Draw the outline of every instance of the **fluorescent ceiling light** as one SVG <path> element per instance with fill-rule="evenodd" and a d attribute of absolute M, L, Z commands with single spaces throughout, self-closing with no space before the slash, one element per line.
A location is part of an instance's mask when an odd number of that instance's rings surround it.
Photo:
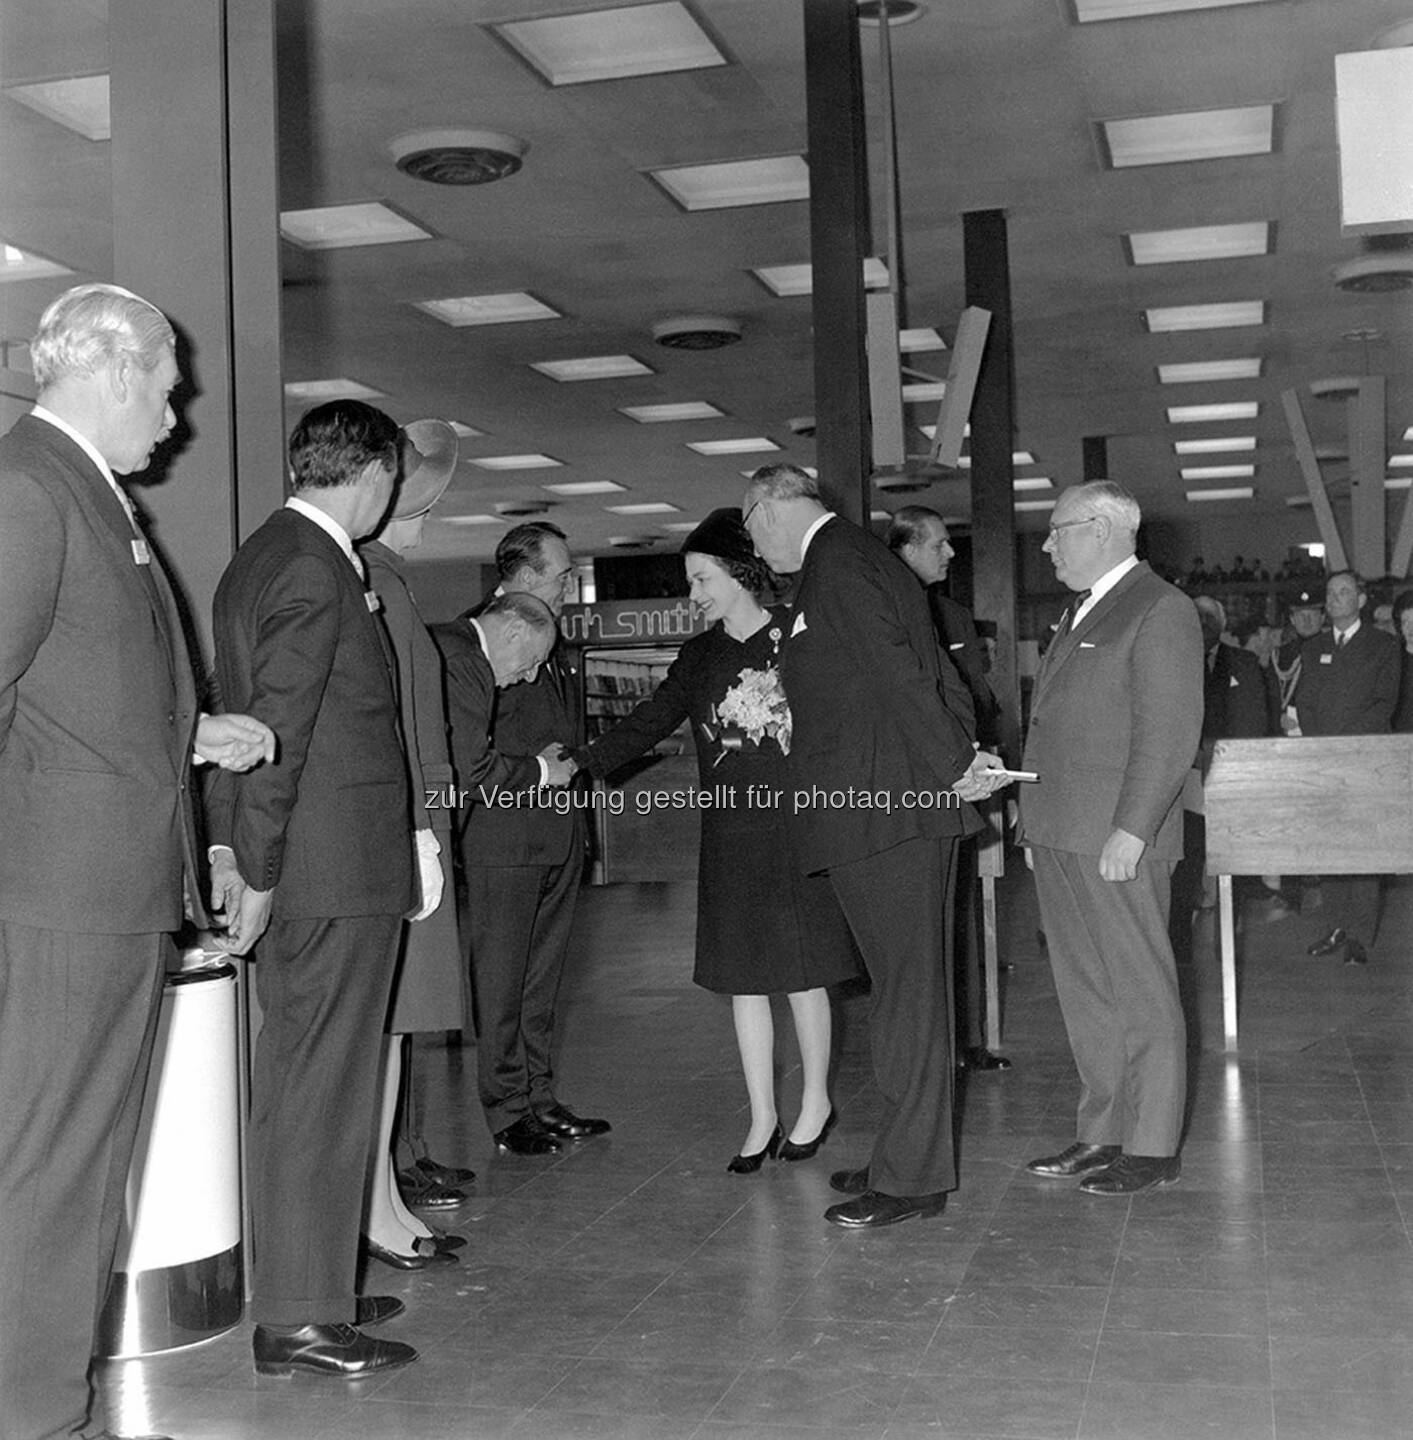
<path fill-rule="evenodd" d="M 583 381 L 650 374 L 656 373 L 630 354 L 586 357 L 554 361 L 532 362 L 530 368 L 559 382 Z"/>
<path fill-rule="evenodd" d="M 1273 145 L 1274 105 L 1263 105 L 1150 116 L 1100 122 L 1112 169 L 1271 153 Z"/>
<path fill-rule="evenodd" d="M 1208 361 L 1160 364 L 1156 367 L 1160 384 L 1177 384 L 1245 380 L 1260 378 L 1262 362 L 1259 357 Z"/>
<path fill-rule="evenodd" d="M 1259 402 L 1249 401 L 1186 406 L 1168 407 L 1166 412 L 1169 423 L 1205 423 L 1256 419 L 1259 414 Z"/>
<path fill-rule="evenodd" d="M 488 433 L 457 421 L 450 422 L 452 428 L 459 438 L 464 439 L 482 438 Z"/>
<path fill-rule="evenodd" d="M 680 507 L 666 502 L 635 502 L 603 507 L 608 512 L 625 515 L 640 515 L 666 513 L 680 513 Z"/>
<path fill-rule="evenodd" d="M 74 272 L 63 266 L 4 242 L 0 242 L 0 283 L 68 275 Z"/>
<path fill-rule="evenodd" d="M 326 400 L 336 398 L 355 398 L 360 399 L 381 398 L 382 392 L 345 377 L 299 382 L 291 382 L 284 385 L 285 397 L 295 400 Z"/>
<path fill-rule="evenodd" d="M 744 438 L 688 442 L 686 447 L 701 455 L 721 455 L 777 451 L 780 447 L 766 437 Z"/>
<path fill-rule="evenodd" d="M 652 404 L 639 406 L 620 407 L 620 413 L 639 423 L 648 424 L 723 417 L 725 412 L 708 402 L 700 401 Z"/>
<path fill-rule="evenodd" d="M 1015 465 L 1032 465 L 1037 463 L 1034 456 L 1031 452 L 1024 450 L 1012 451 L 1012 463 Z"/>
<path fill-rule="evenodd" d="M 1051 477 L 1043 476 L 1017 478 L 1013 480 L 1013 491 L 1026 491 L 1048 489 L 1052 487 Z"/>
<path fill-rule="evenodd" d="M 1126 237 L 1133 265 L 1145 265 L 1251 257 L 1270 253 L 1270 222 L 1255 222 L 1130 233 Z"/>
<path fill-rule="evenodd" d="M 559 467 L 564 463 L 547 455 L 536 453 L 484 457 L 472 459 L 468 462 L 480 468 L 495 471 L 509 471 Z"/>
<path fill-rule="evenodd" d="M 651 170 L 647 173 L 685 210 L 696 211 L 805 200 L 809 199 L 809 172 L 804 156 L 797 154 Z"/>
<path fill-rule="evenodd" d="M 429 517 L 433 523 L 461 526 L 466 526 L 496 524 L 507 524 L 510 522 L 504 517 L 491 514 L 472 514 L 452 516 L 440 515 L 433 513 Z"/>
<path fill-rule="evenodd" d="M 466 326 L 524 322 L 563 317 L 557 311 L 525 292 L 503 293 L 468 296 L 413 302 L 415 307 L 452 326 Z"/>
<path fill-rule="evenodd" d="M 1013 451 L 1011 456 L 1013 465 L 1032 465 L 1037 463 L 1030 451 Z M 964 469 L 971 469 L 972 459 L 969 454 L 964 454 L 958 457 L 957 468 Z M 930 431 L 935 434 L 935 426 L 919 427 L 925 431 Z"/>
<path fill-rule="evenodd" d="M 432 238 L 431 233 L 380 202 L 368 202 L 280 212 L 280 231 L 284 238 L 306 249 L 317 250 L 407 242 Z"/>
<path fill-rule="evenodd" d="M 552 85 L 557 86 L 726 65 L 727 60 L 683 4 L 673 2 L 622 6 L 489 26 Z"/>
<path fill-rule="evenodd" d="M 1265 323 L 1265 301 L 1228 302 L 1147 308 L 1144 312 L 1145 322 L 1150 333 L 1160 333 L 1255 326 Z"/>
<path fill-rule="evenodd" d="M 109 74 L 92 75 L 6 87 L 3 93 L 30 109 L 72 130 L 91 141 L 107 141 L 111 136 Z"/>
<path fill-rule="evenodd" d="M 1403 432 L 1402 440 L 1405 442 L 1413 442 L 1413 426 L 1411 426 Z"/>
<path fill-rule="evenodd" d="M 899 351 L 904 354 L 947 350 L 947 345 L 937 330 L 931 327 L 902 329 L 899 334 Z"/>
<path fill-rule="evenodd" d="M 1045 499 L 1025 500 L 1013 502 L 1013 509 L 1018 512 L 1052 510 L 1056 503 L 1056 499 Z"/>
<path fill-rule="evenodd" d="M 1076 16 L 1080 23 L 1091 23 L 1123 18 L 1144 17 L 1170 13 L 1218 8 L 1264 2 L 1264 0 L 1074 0 Z"/>
<path fill-rule="evenodd" d="M 542 485 L 541 489 L 563 496 L 575 496 L 624 492 L 628 487 L 610 480 L 592 480 L 586 481 L 553 483 Z"/>
<path fill-rule="evenodd" d="M 663 522 L 661 528 L 670 532 L 689 532 L 695 529 L 700 522 L 695 520 L 686 520 L 688 521 Z"/>
<path fill-rule="evenodd" d="M 1253 499 L 1254 491 L 1253 487 L 1231 487 L 1186 491 L 1186 499 L 1192 503 L 1246 499 Z"/>
<path fill-rule="evenodd" d="M 1400 468 L 1413 467 L 1413 454 L 1394 454 L 1389 457 L 1387 462 L 1388 468 Z"/>
<path fill-rule="evenodd" d="M 1257 442 L 1254 436 L 1218 437 L 1178 441 L 1174 443 L 1174 451 L 1177 456 L 1219 453 L 1255 451 Z"/>
<path fill-rule="evenodd" d="M 772 293 L 781 297 L 807 296 L 812 294 L 812 265 L 807 263 L 752 268 L 750 272 Z M 862 263 L 864 289 L 877 289 L 886 287 L 889 282 L 888 271 L 882 260 L 875 257 L 866 257 Z"/>
<path fill-rule="evenodd" d="M 1384 486 L 1385 490 L 1404 490 L 1413 488 L 1413 477 L 1408 476 L 1396 477 L 1390 476 L 1385 479 Z"/>
<path fill-rule="evenodd" d="M 946 389 L 945 382 L 916 382 L 901 385 L 901 398 L 904 403 L 940 402 L 944 396 Z"/>
<path fill-rule="evenodd" d="M 1254 477 L 1255 466 L 1250 464 L 1234 464 L 1188 467 L 1183 467 L 1180 472 L 1181 478 L 1185 481 L 1233 479 L 1246 479 Z"/>
<path fill-rule="evenodd" d="M 884 510 L 870 510 L 870 521 L 891 521 L 893 517 L 890 511 Z"/>

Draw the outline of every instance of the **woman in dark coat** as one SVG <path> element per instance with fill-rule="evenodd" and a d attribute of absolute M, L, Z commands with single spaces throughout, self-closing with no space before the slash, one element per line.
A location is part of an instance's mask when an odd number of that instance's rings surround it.
<path fill-rule="evenodd" d="M 697 750 L 701 788 L 726 796 L 730 803 L 701 808 L 695 983 L 730 997 L 751 1109 L 751 1128 L 729 1170 L 753 1173 L 767 1156 L 797 1161 L 814 1155 L 834 1120 L 827 1087 L 832 1022 L 826 986 L 858 974 L 856 951 L 826 878 L 802 876 L 795 864 L 784 809 L 789 802 L 784 766 L 791 721 L 779 679 L 779 654 L 786 632 L 786 609 L 761 605 L 770 573 L 756 555 L 736 509 L 713 511 L 682 545 L 691 598 L 713 626 L 685 643 L 657 691 L 608 732 L 573 755 L 579 765 L 601 779 L 648 750 L 689 718 Z M 774 1038 L 771 995 L 783 992 L 789 998 L 802 1060 L 804 1083 L 801 1111 L 787 1141 L 778 1119 L 774 1089 Z"/>

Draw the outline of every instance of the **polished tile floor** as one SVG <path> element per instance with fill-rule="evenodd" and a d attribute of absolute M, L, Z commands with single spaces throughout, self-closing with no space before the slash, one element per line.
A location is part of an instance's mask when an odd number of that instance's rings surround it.
<path fill-rule="evenodd" d="M 1223 1056 L 1211 916 L 1200 918 L 1186 980 L 1193 1025 L 1193 1094 L 1181 1185 L 1134 1199 L 1105 1200 L 1027 1174 L 1024 1159 L 1072 1139 L 1073 1075 L 1024 872 L 1001 882 L 1007 1073 L 974 1076 L 962 1104 L 961 1185 L 943 1216 L 861 1236 L 825 1225 L 829 1170 L 864 1158 L 874 1112 L 859 996 L 841 1003 L 840 1125 L 816 1160 L 737 1178 L 723 1169 L 746 1129 L 726 1004 L 689 985 L 693 890 L 688 884 L 619 886 L 585 891 L 563 1011 L 562 1098 L 583 1112 L 612 1117 L 614 1134 L 550 1159 L 494 1158 L 474 1098 L 474 1052 L 429 1045 L 422 1070 L 439 1113 L 439 1157 L 477 1168 L 471 1201 L 450 1220 L 470 1241 L 460 1265 L 405 1276 L 374 1265 L 366 1290 L 405 1297 L 409 1311 L 385 1332 L 420 1348 L 419 1364 L 364 1383 L 255 1378 L 249 1363 L 249 1326 L 189 1351 L 109 1367 L 116 1429 L 228 1440 L 493 1440 L 688 1440 L 949 1437 L 1061 1440 L 1382 1440 L 1413 1435 L 1413 983 L 1406 940 L 1413 887 L 1390 891 L 1381 938 L 1366 970 L 1304 957 L 1320 914 L 1245 923 L 1240 1057 Z M 799 1082 L 791 1042 L 782 1045 L 786 1126 Z"/>

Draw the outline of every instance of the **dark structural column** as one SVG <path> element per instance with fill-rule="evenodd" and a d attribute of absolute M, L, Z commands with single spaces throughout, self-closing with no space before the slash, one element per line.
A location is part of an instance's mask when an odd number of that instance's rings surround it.
<path fill-rule="evenodd" d="M 971 410 L 971 466 L 974 614 L 995 623 L 997 630 L 996 658 L 990 679 L 1000 706 L 1000 737 L 1007 760 L 1018 764 L 1020 749 L 1020 698 L 1016 658 L 1016 576 L 1013 471 L 1013 352 L 1007 230 L 1004 211 L 967 211 L 963 216 L 966 304 L 987 309 L 992 316 Z"/>
<path fill-rule="evenodd" d="M 810 222 L 813 301 L 816 452 L 820 477 L 843 514 L 867 527 L 871 505 L 871 469 L 866 356 L 866 318 L 862 274 L 869 223 L 858 18 L 855 0 L 803 0 L 810 185 Z"/>
<path fill-rule="evenodd" d="M 180 430 L 159 482 L 138 492 L 154 523 L 154 534 L 185 592 L 196 634 L 209 657 L 209 610 L 215 586 L 240 537 L 283 499 L 283 414 L 279 359 L 279 296 L 272 0 L 228 0 L 224 5 L 192 5 L 189 0 L 115 0 L 109 5 L 115 281 L 153 301 L 173 319 L 181 340 L 180 360 L 193 388 L 178 395 Z"/>
<path fill-rule="evenodd" d="M 1108 478 L 1107 436 L 1086 436 L 1082 438 L 1082 472 L 1084 482 Z"/>

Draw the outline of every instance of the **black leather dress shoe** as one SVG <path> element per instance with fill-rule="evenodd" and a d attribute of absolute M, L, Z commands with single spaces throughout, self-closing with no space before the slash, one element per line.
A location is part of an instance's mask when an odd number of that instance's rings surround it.
<path fill-rule="evenodd" d="M 1049 1177 L 1072 1178 L 1106 1168 L 1118 1158 L 1122 1148 L 1117 1145 L 1096 1145 L 1077 1142 L 1058 1154 L 1041 1157 L 1027 1163 L 1026 1169 L 1035 1174 Z"/>
<path fill-rule="evenodd" d="M 1004 1056 L 979 1047 L 964 1051 L 960 1057 L 959 1068 L 968 1070 L 985 1071 L 1007 1070 L 1013 1068 L 1012 1061 Z"/>
<path fill-rule="evenodd" d="M 859 1196 L 869 1191 L 867 1166 L 855 1169 L 847 1169 L 833 1172 L 830 1177 L 830 1187 L 844 1194 Z"/>
<path fill-rule="evenodd" d="M 869 1189 L 855 1199 L 835 1204 L 825 1212 L 825 1219 L 831 1223 L 849 1229 L 879 1228 L 917 1217 L 935 1216 L 943 1212 L 946 1201 L 945 1191 L 913 1196 L 896 1196 Z"/>
<path fill-rule="evenodd" d="M 405 1254 L 385 1247 L 367 1237 L 363 1238 L 363 1250 L 368 1257 L 398 1270 L 411 1271 L 423 1269 L 430 1263 L 429 1258 L 419 1253 Z"/>
<path fill-rule="evenodd" d="M 519 1155 L 529 1156 L 556 1153 L 562 1148 L 560 1141 L 543 1126 L 534 1115 L 525 1115 L 509 1126 L 495 1133 L 493 1138 L 498 1150 Z"/>
<path fill-rule="evenodd" d="M 441 1184 L 423 1177 L 420 1183 L 402 1189 L 404 1202 L 413 1209 L 438 1210 L 455 1208 L 467 1202 L 467 1195 L 461 1190 Z"/>
<path fill-rule="evenodd" d="M 356 1325 L 360 1327 L 377 1325 L 388 1321 L 403 1313 L 406 1307 L 403 1301 L 395 1297 L 387 1296 L 359 1296 L 356 1302 Z"/>
<path fill-rule="evenodd" d="M 417 1183 L 424 1185 L 429 1182 L 446 1187 L 457 1187 L 475 1181 L 475 1172 L 469 1168 L 450 1166 L 435 1161 L 425 1156 L 416 1160 L 412 1168 L 402 1174 L 417 1177 Z"/>
<path fill-rule="evenodd" d="M 430 1239 L 431 1243 L 436 1249 L 454 1253 L 464 1248 L 469 1243 L 465 1236 L 434 1231 Z M 419 1248 L 427 1248 L 424 1240 L 419 1242 Z"/>
<path fill-rule="evenodd" d="M 1111 1196 L 1128 1196 L 1177 1182 L 1180 1177 L 1180 1160 L 1178 1156 L 1162 1157 L 1148 1157 L 1121 1153 L 1111 1165 L 1086 1177 L 1079 1186 L 1084 1193 Z"/>
<path fill-rule="evenodd" d="M 1345 930 L 1341 927 L 1335 927 L 1326 936 L 1310 945 L 1307 949 L 1307 954 L 1314 957 L 1322 957 L 1332 955 L 1345 947 L 1350 938 Z"/>
<path fill-rule="evenodd" d="M 256 1325 L 253 1336 L 254 1365 L 258 1374 L 285 1375 L 298 1370 L 351 1379 L 405 1365 L 418 1359 L 418 1352 L 410 1345 L 366 1336 L 349 1324 L 312 1324 L 294 1329 Z"/>
<path fill-rule="evenodd" d="M 535 1117 L 543 1128 L 555 1137 L 574 1140 L 588 1138 L 609 1133 L 613 1127 L 607 1119 L 579 1117 L 563 1105 L 556 1104 L 534 1111 Z"/>

